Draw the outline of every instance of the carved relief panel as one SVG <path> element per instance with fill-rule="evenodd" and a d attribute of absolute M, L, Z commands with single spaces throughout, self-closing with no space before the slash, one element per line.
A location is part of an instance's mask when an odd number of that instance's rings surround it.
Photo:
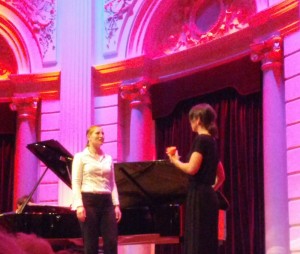
<path fill-rule="evenodd" d="M 19 17 L 24 20 L 24 21 L 31 31 L 35 40 L 39 47 L 40 52 L 40 56 L 44 63 L 56 61 L 56 0 L 0 0 L 0 5 L 2 4 L 15 13 Z M 10 20 L 10 22 L 14 23 L 14 20 Z M 23 31 L 18 31 L 21 33 Z"/>
<path fill-rule="evenodd" d="M 103 5 L 105 38 L 104 54 L 117 55 L 119 47 L 121 43 L 128 45 L 128 55 L 133 56 L 145 54 L 151 57 L 162 55 L 169 54 L 202 44 L 242 29 L 248 26 L 248 17 L 256 12 L 256 5 L 255 0 L 168 0 L 105 0 Z M 123 31 L 130 31 L 129 38 L 123 38 Z"/>
<path fill-rule="evenodd" d="M 154 56 L 170 54 L 203 44 L 243 29 L 248 26 L 248 17 L 255 13 L 255 1 L 238 0 L 234 1 L 218 0 L 180 0 L 174 1 L 168 6 L 164 4 L 169 10 L 157 11 L 151 18 L 151 27 L 146 33 L 144 46 L 144 52 L 148 55 Z"/>
<path fill-rule="evenodd" d="M 104 11 L 105 33 L 105 37 L 106 41 L 104 49 L 106 53 L 110 52 L 114 52 L 117 50 L 118 42 L 119 37 L 121 33 L 123 23 L 127 20 L 127 16 L 133 14 L 133 7 L 136 2 L 135 0 L 105 0 L 104 7 Z"/>

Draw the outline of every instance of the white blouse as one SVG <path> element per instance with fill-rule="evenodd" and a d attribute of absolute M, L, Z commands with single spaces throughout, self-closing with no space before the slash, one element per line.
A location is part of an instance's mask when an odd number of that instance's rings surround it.
<path fill-rule="evenodd" d="M 119 205 L 119 200 L 117 188 L 115 180 L 114 171 L 114 165 L 112 159 L 110 155 L 105 154 L 101 156 L 97 160 L 89 151 L 86 147 L 83 151 L 75 154 L 73 159 L 72 168 L 72 186 L 73 198 L 72 209 L 77 209 L 78 206 L 83 206 L 81 192 L 101 194 L 106 193 L 111 193 L 112 197 L 112 201 L 114 205 Z"/>

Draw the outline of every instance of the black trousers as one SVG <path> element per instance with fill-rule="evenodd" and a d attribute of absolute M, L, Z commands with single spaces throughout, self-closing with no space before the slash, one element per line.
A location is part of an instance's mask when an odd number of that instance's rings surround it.
<path fill-rule="evenodd" d="M 82 193 L 83 204 L 86 210 L 86 218 L 85 222 L 80 222 L 81 229 L 83 238 L 85 254 L 98 254 L 98 238 L 101 233 L 103 240 L 103 246 L 104 254 L 117 254 L 117 246 L 118 232 L 117 223 L 114 210 L 114 207 L 112 203 L 112 198 L 110 194 L 102 194 Z"/>

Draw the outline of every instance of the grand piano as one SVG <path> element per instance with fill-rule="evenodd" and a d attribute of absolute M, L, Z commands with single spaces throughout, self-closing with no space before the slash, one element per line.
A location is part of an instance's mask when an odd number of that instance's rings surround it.
<path fill-rule="evenodd" d="M 54 140 L 49 140 L 26 145 L 28 146 L 26 147 L 39 159 L 43 162 L 46 167 L 43 173 L 22 205 L 16 212 L 11 212 L 0 214 L 0 226 L 7 231 L 14 233 L 18 232 L 29 233 L 33 233 L 44 238 L 71 238 L 80 237 L 81 235 L 75 212 L 68 207 L 64 207 L 47 205 L 37 205 L 39 204 L 30 205 L 29 202 L 44 176 L 49 169 L 53 171 L 61 180 L 71 188 L 71 172 L 72 154 L 67 151 L 60 143 Z"/>
<path fill-rule="evenodd" d="M 161 160 L 156 161 L 115 163 L 115 176 L 118 189 L 122 214 L 122 219 L 119 225 L 119 236 L 140 236 L 155 235 L 156 239 L 169 236 L 179 238 L 182 234 L 182 203 L 185 197 L 187 182 L 187 177 L 167 161 Z M 81 237 L 80 231 L 75 212 L 67 207 L 48 206 L 38 205 L 28 205 L 28 202 L 48 169 L 52 170 L 65 184 L 71 188 L 71 166 L 73 157 L 57 140 L 48 140 L 27 145 L 27 148 L 39 159 L 45 164 L 46 169 L 41 177 L 33 189 L 28 198 L 18 213 L 6 213 L 0 215 L 0 226 L 13 233 L 17 232 L 34 233 L 41 237 L 49 239 L 69 239 Z"/>

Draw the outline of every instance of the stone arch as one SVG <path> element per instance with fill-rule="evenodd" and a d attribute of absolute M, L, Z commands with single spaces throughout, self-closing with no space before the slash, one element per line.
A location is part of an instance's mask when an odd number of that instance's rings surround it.
<path fill-rule="evenodd" d="M 28 26 L 23 18 L 16 10 L 2 2 L 0 5 L 0 34 L 9 46 L 14 54 L 17 64 L 17 74 L 26 74 L 34 72 L 37 70 L 42 68 L 42 61 L 40 57 L 36 57 L 41 55 L 38 45 L 33 34 L 31 30 Z"/>

